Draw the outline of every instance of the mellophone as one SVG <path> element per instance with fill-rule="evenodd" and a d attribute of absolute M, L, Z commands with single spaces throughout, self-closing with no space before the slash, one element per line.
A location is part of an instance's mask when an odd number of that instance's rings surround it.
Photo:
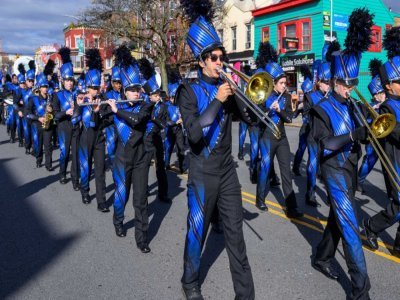
<path fill-rule="evenodd" d="M 114 99 L 107 99 L 109 100 L 105 100 L 95 103 L 97 102 L 87 102 L 79 104 L 77 105 L 80 106 L 90 106 L 97 105 L 108 104 L 108 101 Z M 138 99 L 134 100 L 114 100 L 114 103 L 118 104 L 119 103 L 129 103 L 133 102 L 144 101 L 143 97 Z"/>

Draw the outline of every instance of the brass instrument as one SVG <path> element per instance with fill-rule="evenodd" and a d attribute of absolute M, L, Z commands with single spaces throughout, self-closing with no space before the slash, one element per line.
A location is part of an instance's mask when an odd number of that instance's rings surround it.
<path fill-rule="evenodd" d="M 44 122 L 42 124 L 42 128 L 46 130 L 49 129 L 50 125 L 54 118 L 52 110 L 52 108 L 49 102 L 47 102 L 46 107 L 46 112 L 44 116 Z"/>
<path fill-rule="evenodd" d="M 114 99 L 110 99 L 102 101 L 95 103 L 97 102 L 87 102 L 79 104 L 77 105 L 80 106 L 90 106 L 97 105 L 108 104 L 108 100 L 112 100 Z M 140 99 L 132 100 L 116 100 L 113 102 L 117 104 L 120 103 L 128 103 L 141 101 L 145 100 L 142 98 L 138 98 Z"/>
<path fill-rule="evenodd" d="M 367 108 L 371 115 L 373 120 L 371 125 L 369 125 L 366 119 L 363 115 L 360 109 L 357 105 L 357 100 L 353 99 L 352 97 L 348 97 L 357 111 L 355 115 L 358 121 L 361 125 L 366 127 L 368 131 L 368 135 L 371 145 L 375 151 L 394 186 L 397 190 L 397 192 L 400 192 L 400 177 L 394 168 L 392 163 L 382 147 L 378 139 L 383 138 L 389 135 L 393 130 L 396 124 L 396 119 L 394 115 L 389 113 L 383 114 L 379 114 L 374 110 L 360 93 L 357 88 L 354 88 L 355 93 L 357 94 L 360 99 L 361 103 Z"/>
<path fill-rule="evenodd" d="M 236 83 L 229 79 L 226 73 L 222 69 L 222 68 L 218 70 L 223 79 L 236 88 L 236 93 L 239 99 L 269 128 L 274 136 L 279 140 L 281 136 L 279 129 L 270 117 L 266 114 L 263 111 L 258 105 L 263 104 L 271 94 L 273 89 L 273 80 L 270 75 L 266 72 L 260 72 L 250 77 L 232 67 L 224 62 L 223 65 L 228 68 L 239 77 L 247 83 L 247 87 L 245 93 L 239 89 Z"/>

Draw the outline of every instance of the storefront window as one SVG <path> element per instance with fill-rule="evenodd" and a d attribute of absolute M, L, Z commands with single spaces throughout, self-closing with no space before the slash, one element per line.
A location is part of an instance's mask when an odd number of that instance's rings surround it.
<path fill-rule="evenodd" d="M 382 38 L 381 27 L 377 26 L 373 26 L 372 29 L 372 33 L 371 37 L 372 43 L 369 49 L 370 52 L 381 52 L 382 50 Z"/>
<path fill-rule="evenodd" d="M 269 42 L 270 40 L 270 31 L 269 27 L 265 27 L 263 28 L 262 29 L 262 42 Z"/>
<path fill-rule="evenodd" d="M 305 19 L 302 19 L 283 23 L 278 25 L 278 40 L 279 42 L 278 49 L 280 53 L 286 53 L 287 50 L 284 47 L 283 42 L 284 38 L 296 38 L 299 40 L 298 45 L 298 49 L 296 50 L 302 51 L 306 51 L 311 50 L 311 40 L 312 36 L 311 25 L 311 21 L 310 17 Z"/>

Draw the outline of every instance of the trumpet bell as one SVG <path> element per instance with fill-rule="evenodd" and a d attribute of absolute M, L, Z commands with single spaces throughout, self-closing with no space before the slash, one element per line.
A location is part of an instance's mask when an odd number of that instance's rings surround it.
<path fill-rule="evenodd" d="M 266 72 L 261 72 L 254 75 L 249 79 L 247 88 L 245 94 L 251 99 L 254 104 L 259 105 L 265 102 L 271 93 L 273 89 L 273 82 L 271 76 Z"/>
<path fill-rule="evenodd" d="M 394 115 L 389 113 L 387 113 L 379 115 L 379 117 L 375 118 L 371 125 L 371 129 L 374 135 L 379 139 L 387 137 L 393 130 L 396 125 L 396 119 Z"/>

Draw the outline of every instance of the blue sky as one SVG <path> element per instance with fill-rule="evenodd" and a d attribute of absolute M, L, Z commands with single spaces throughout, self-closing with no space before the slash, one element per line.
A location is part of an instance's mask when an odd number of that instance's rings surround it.
<path fill-rule="evenodd" d="M 63 44 L 63 28 L 74 19 L 63 15 L 77 15 L 91 4 L 91 0 L 0 0 L 0 38 L 2 41 L 3 51 L 10 53 L 33 54 L 36 48 L 42 45 L 56 43 Z M 400 0 L 382 0 L 389 6 L 393 8 L 393 11 L 400 13 Z M 363 7 L 364 0 L 352 0 L 360 2 Z"/>
<path fill-rule="evenodd" d="M 0 2 L 0 38 L 2 42 L 3 51 L 10 53 L 33 54 L 36 48 L 42 45 L 57 43 L 63 44 L 63 28 L 75 19 L 63 15 L 71 15 L 78 16 L 80 12 L 90 5 L 91 0 L 1 0 Z"/>

